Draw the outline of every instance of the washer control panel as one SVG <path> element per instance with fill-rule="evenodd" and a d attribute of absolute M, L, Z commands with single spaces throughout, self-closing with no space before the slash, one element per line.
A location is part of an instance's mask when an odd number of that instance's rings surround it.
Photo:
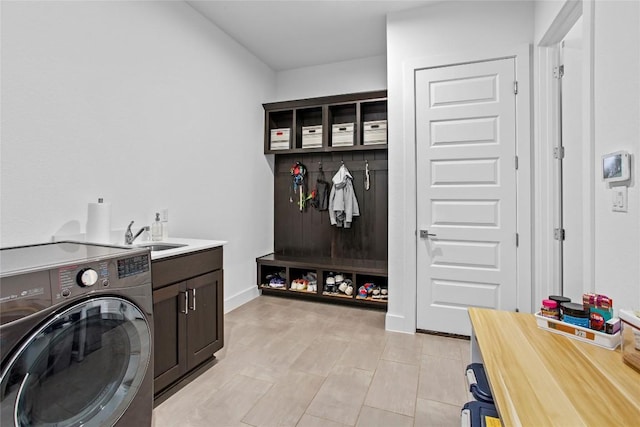
<path fill-rule="evenodd" d="M 73 265 L 57 268 L 54 280 L 52 280 L 53 287 L 52 292 L 54 301 L 62 298 L 66 298 L 88 292 L 89 290 L 97 288 L 96 284 L 101 284 L 105 287 L 109 286 L 109 261 L 99 261 L 94 263 L 79 266 Z"/>
<path fill-rule="evenodd" d="M 102 290 L 113 290 L 147 283 L 151 283 L 150 253 L 145 252 L 122 257 L 70 265 L 51 270 L 52 297 L 54 302 L 69 298 L 91 293 Z"/>

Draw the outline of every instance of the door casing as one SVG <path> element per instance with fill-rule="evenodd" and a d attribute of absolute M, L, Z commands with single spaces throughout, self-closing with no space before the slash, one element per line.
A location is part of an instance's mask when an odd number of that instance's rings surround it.
<path fill-rule="evenodd" d="M 553 156 L 553 148 L 558 145 L 561 131 L 559 120 L 559 87 L 553 75 L 553 68 L 558 65 L 557 44 L 561 42 L 579 18 L 583 17 L 582 102 L 582 138 L 584 142 L 582 162 L 584 166 L 582 173 L 583 187 L 583 206 L 593 206 L 595 197 L 594 176 L 596 168 L 595 151 L 593 63 L 594 53 L 593 45 L 594 25 L 594 2 L 566 2 L 536 48 L 537 95 L 535 100 L 536 122 L 535 163 L 534 167 L 535 183 L 534 201 L 536 213 L 534 217 L 536 231 L 535 238 L 535 284 L 534 295 L 537 301 L 547 295 L 561 293 L 560 270 L 561 257 L 559 255 L 558 244 L 553 235 L 553 229 L 557 227 L 559 191 L 559 185 L 554 175 L 556 166 Z M 585 209 L 582 221 L 582 276 L 585 292 L 594 290 L 595 264 L 594 236 L 595 226 L 593 209 Z"/>

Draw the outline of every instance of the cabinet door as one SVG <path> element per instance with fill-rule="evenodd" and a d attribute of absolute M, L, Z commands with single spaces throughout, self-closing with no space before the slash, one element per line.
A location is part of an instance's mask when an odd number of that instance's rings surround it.
<path fill-rule="evenodd" d="M 187 301 L 186 282 L 181 282 L 162 288 L 153 292 L 154 308 L 154 389 L 156 393 L 177 380 L 187 369 L 187 353 L 185 345 L 187 323 L 186 319 Z"/>
<path fill-rule="evenodd" d="M 187 343 L 187 369 L 191 369 L 213 356 L 214 352 L 222 347 L 222 323 L 221 319 L 222 313 L 222 269 L 186 281 L 189 298 L 189 308 L 187 318 L 187 328 L 188 332 Z"/>

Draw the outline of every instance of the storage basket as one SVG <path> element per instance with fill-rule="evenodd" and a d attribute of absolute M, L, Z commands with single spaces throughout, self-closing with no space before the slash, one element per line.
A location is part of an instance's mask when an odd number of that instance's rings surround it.
<path fill-rule="evenodd" d="M 387 120 L 380 120 L 376 121 L 370 121 L 364 122 L 363 127 L 363 144 L 366 145 L 387 144 Z"/>
<path fill-rule="evenodd" d="M 290 128 L 280 128 L 271 130 L 270 147 L 271 150 L 284 150 L 290 148 Z"/>
<path fill-rule="evenodd" d="M 341 124 L 332 124 L 332 147 L 350 146 L 354 145 L 354 123 L 343 123 Z"/>
<path fill-rule="evenodd" d="M 315 125 L 313 126 L 306 126 L 302 127 L 302 148 L 318 148 L 322 147 L 322 125 Z"/>

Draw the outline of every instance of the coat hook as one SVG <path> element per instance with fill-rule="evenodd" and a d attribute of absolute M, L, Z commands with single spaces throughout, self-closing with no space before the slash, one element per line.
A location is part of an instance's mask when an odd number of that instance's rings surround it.
<path fill-rule="evenodd" d="M 320 160 L 318 163 L 319 170 L 322 171 L 323 167 L 322 163 Z"/>

